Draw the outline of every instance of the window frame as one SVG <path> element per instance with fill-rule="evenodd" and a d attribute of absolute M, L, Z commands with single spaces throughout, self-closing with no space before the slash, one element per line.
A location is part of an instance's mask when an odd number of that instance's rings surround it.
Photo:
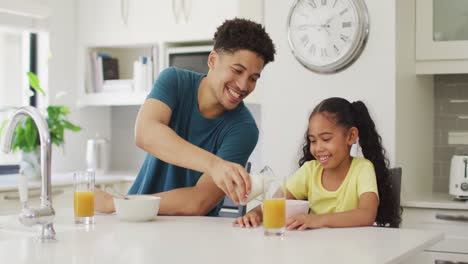
<path fill-rule="evenodd" d="M 37 34 L 33 32 L 32 31 L 29 35 L 29 71 L 30 71 L 37 74 L 38 66 L 37 62 L 38 56 L 38 51 Z M 19 164 L 10 164 L 6 165 L 0 165 L 0 176 L 2 175 L 11 174 L 15 174 L 19 173 Z M 37 93 L 35 89 L 34 90 L 30 85 L 29 89 L 32 91 L 32 95 L 29 100 L 29 105 L 32 106 L 37 106 Z"/>

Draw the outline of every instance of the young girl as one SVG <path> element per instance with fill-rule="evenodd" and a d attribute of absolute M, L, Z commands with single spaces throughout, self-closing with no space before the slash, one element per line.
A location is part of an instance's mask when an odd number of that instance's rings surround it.
<path fill-rule="evenodd" d="M 311 213 L 306 215 L 297 215 L 286 220 L 287 229 L 297 229 L 302 230 L 311 228 L 368 226 L 375 223 L 379 226 L 385 226 L 398 227 L 401 221 L 400 209 L 393 197 L 387 159 L 374 123 L 370 116 L 367 108 L 363 102 L 359 101 L 351 103 L 342 98 L 328 98 L 315 107 L 310 116 L 303 149 L 303 156 L 299 161 L 300 168 L 286 183 L 286 199 L 308 200 Z M 234 224 L 243 227 L 258 226 L 262 219 L 261 207 L 259 206 L 250 211 L 244 216 L 236 219 Z M 358 140 L 365 158 L 350 157 L 350 148 Z"/>

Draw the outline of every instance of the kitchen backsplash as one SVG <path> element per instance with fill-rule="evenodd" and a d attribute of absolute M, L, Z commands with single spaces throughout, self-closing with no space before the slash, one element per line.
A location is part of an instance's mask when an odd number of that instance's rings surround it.
<path fill-rule="evenodd" d="M 468 133 L 468 74 L 452 74 L 450 75 L 436 75 L 434 79 L 435 104 L 434 107 L 435 111 L 434 116 L 435 120 L 434 125 L 434 162 L 433 167 L 434 171 L 433 180 L 433 191 L 448 193 L 450 166 L 451 157 L 455 154 L 468 154 L 468 141 L 463 144 L 449 144 L 449 132 L 457 132 Z"/>

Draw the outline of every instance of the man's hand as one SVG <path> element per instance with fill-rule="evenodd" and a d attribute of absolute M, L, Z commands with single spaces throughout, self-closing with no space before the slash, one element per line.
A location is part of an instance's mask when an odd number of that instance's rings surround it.
<path fill-rule="evenodd" d="M 241 201 L 244 201 L 247 197 L 251 190 L 251 184 L 250 177 L 246 170 L 240 165 L 232 162 L 226 161 L 222 159 L 217 157 L 217 159 L 215 160 L 207 173 L 211 176 L 215 184 L 237 204 Z"/>
<path fill-rule="evenodd" d="M 250 211 L 245 215 L 237 218 L 233 223 L 234 226 L 245 227 L 249 228 L 250 227 L 255 227 L 259 226 L 262 221 L 262 212 L 260 208 L 256 208 Z"/>
<path fill-rule="evenodd" d="M 102 213 L 111 213 L 115 211 L 115 210 L 113 202 L 113 197 L 108 193 L 103 191 L 98 188 L 95 188 L 94 194 L 95 192 L 94 205 L 94 211 Z"/>
<path fill-rule="evenodd" d="M 324 227 L 324 220 L 323 216 L 319 215 L 311 214 L 300 214 L 302 215 L 298 215 L 288 218 L 287 221 L 286 226 L 287 230 L 291 230 L 296 229 L 300 231 L 307 229 L 315 229 Z"/>

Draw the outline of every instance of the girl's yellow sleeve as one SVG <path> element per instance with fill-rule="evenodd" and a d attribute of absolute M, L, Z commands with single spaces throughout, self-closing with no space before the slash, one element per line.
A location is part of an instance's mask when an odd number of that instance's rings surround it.
<path fill-rule="evenodd" d="M 308 173 L 309 169 L 309 162 L 305 162 L 290 178 L 287 179 L 286 183 L 286 187 L 289 192 L 298 200 L 304 200 L 308 199 L 309 185 L 310 173 Z"/>
<path fill-rule="evenodd" d="M 378 192 L 376 176 L 373 164 L 369 161 L 365 163 L 360 172 L 360 175 L 358 179 L 358 194 L 359 196 L 367 192 L 373 192 L 377 194 L 378 197 Z"/>

